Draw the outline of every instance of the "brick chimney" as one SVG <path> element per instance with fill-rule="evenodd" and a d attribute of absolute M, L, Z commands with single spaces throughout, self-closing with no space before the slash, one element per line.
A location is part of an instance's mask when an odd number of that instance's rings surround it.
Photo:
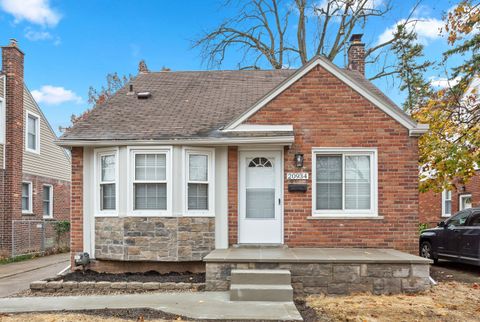
<path fill-rule="evenodd" d="M 359 72 L 363 75 L 365 75 L 365 44 L 361 40 L 363 34 L 353 34 L 350 39 L 350 46 L 348 49 L 348 68 L 351 70 L 355 70 Z"/>
<path fill-rule="evenodd" d="M 24 122 L 24 106 L 23 102 L 24 80 L 24 54 L 18 47 L 17 41 L 12 38 L 10 44 L 2 47 L 2 72 L 6 77 L 6 91 L 5 95 L 6 111 L 6 130 L 5 151 L 4 155 L 5 159 L 5 170 L 3 176 L 4 205 L 3 210 L 4 214 L 3 218 L 4 222 L 4 239 L 7 243 L 3 249 L 11 253 L 12 229 L 12 220 L 17 219 L 21 217 L 21 201 L 22 169 L 24 145 L 24 134 L 23 130 Z"/>
<path fill-rule="evenodd" d="M 138 72 L 141 74 L 149 73 L 149 70 L 145 61 L 145 60 L 142 59 L 139 63 L 138 68 Z"/>

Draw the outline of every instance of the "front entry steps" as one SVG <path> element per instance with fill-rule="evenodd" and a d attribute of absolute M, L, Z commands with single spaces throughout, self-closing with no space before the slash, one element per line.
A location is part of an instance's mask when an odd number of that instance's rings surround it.
<path fill-rule="evenodd" d="M 230 301 L 261 301 L 284 302 L 293 301 L 293 289 L 291 285 L 291 275 L 289 270 L 283 270 L 251 269 L 249 270 L 232 270 L 231 273 L 230 296 Z"/>

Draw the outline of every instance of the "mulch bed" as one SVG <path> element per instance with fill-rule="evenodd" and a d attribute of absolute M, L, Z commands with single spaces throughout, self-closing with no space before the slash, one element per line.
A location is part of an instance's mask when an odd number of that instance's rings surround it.
<path fill-rule="evenodd" d="M 150 271 L 143 273 L 122 273 L 118 274 L 110 273 L 101 273 L 90 270 L 86 270 L 85 272 L 79 271 L 72 272 L 62 276 L 51 279 L 48 281 L 54 281 L 58 280 L 80 282 L 89 281 L 93 281 L 97 282 L 101 281 L 114 282 L 153 282 L 168 283 L 166 282 L 175 283 L 205 283 L 205 273 L 193 273 L 187 272 L 183 273 L 173 272 L 164 274 L 154 271 Z"/>

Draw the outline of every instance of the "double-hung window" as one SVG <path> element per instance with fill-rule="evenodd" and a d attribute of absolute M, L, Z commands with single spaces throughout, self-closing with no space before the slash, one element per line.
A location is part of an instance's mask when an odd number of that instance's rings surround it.
<path fill-rule="evenodd" d="M 40 117 L 33 113 L 27 111 L 26 122 L 26 133 L 25 138 L 26 150 L 31 152 L 40 153 Z"/>
<path fill-rule="evenodd" d="M 326 215 L 330 216 L 341 215 L 377 216 L 377 182 L 376 174 L 377 164 L 376 150 L 366 149 L 325 149 L 317 148 L 313 152 L 313 215 Z"/>
<path fill-rule="evenodd" d="M 32 198 L 33 194 L 32 187 L 32 183 L 30 182 L 23 182 L 22 185 L 22 196 L 21 200 L 22 208 L 22 213 L 29 214 L 33 213 L 33 203 Z"/>
<path fill-rule="evenodd" d="M 98 198 L 98 209 L 100 214 L 109 214 L 114 215 L 117 211 L 118 199 L 117 201 L 118 181 L 118 153 L 117 149 L 112 151 L 102 151 L 97 153 L 97 167 L 98 171 L 97 178 L 98 182 L 97 186 L 99 190 L 97 194 Z"/>
<path fill-rule="evenodd" d="M 43 217 L 46 218 L 53 218 L 53 186 L 51 185 L 44 185 L 43 188 L 43 198 L 42 202 L 43 210 Z"/>
<path fill-rule="evenodd" d="M 450 190 L 443 190 L 442 195 L 442 216 L 445 217 L 450 217 L 452 213 L 452 191 Z"/>
<path fill-rule="evenodd" d="M 171 211 L 170 201 L 171 197 L 170 162 L 170 150 L 133 150 L 131 159 L 133 180 L 132 185 L 132 198 L 133 212 L 138 214 L 163 215 L 169 215 Z"/>
<path fill-rule="evenodd" d="M 185 154 L 186 200 L 186 206 L 187 214 L 204 215 L 214 215 L 213 180 L 213 167 L 214 149 L 185 149 Z"/>

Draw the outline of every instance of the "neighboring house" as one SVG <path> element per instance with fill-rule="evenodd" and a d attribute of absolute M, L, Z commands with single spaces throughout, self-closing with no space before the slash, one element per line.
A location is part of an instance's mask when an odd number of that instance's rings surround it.
<path fill-rule="evenodd" d="M 448 190 L 438 193 L 431 191 L 424 193 L 420 193 L 419 203 L 420 223 L 425 223 L 431 226 L 435 226 L 441 221 L 445 220 L 452 215 L 461 210 L 474 207 L 480 207 L 480 172 L 478 169 L 475 175 L 465 184 L 456 183 L 456 189 Z"/>
<path fill-rule="evenodd" d="M 127 266 L 133 262 L 182 263 L 183 268 L 198 264 L 212 249 L 224 249 L 237 244 L 284 245 L 291 247 L 362 247 L 391 248 L 412 253 L 418 253 L 418 137 L 429 128 L 414 121 L 364 77 L 364 44 L 355 35 L 348 52 L 350 69 L 342 69 L 318 55 L 298 70 L 253 70 L 174 72 L 142 72 L 103 105 L 94 109 L 86 118 L 79 121 L 58 140 L 59 146 L 72 148 L 72 254 L 88 252 L 98 265 L 103 259 L 110 269 Z"/>
<path fill-rule="evenodd" d="M 70 183 L 71 161 L 68 152 L 54 143 L 57 137 L 24 83 L 24 54 L 18 47 L 16 41 L 12 40 L 8 46 L 2 47 L 2 70 L 0 74 L 0 230 L 0 256 L 9 256 L 41 251 L 54 246 L 56 236 L 53 230 L 52 222 L 58 220 L 68 220 L 70 211 Z"/>

